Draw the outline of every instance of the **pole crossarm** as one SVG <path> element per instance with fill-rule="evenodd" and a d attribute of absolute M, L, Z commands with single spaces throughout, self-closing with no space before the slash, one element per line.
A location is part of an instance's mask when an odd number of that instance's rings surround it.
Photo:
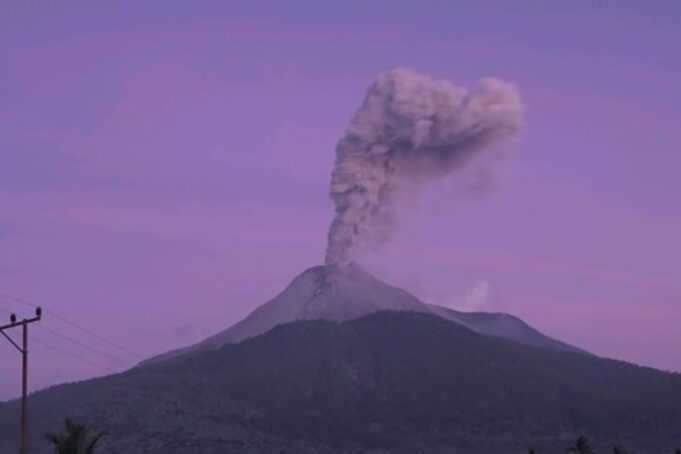
<path fill-rule="evenodd" d="M 40 320 L 42 318 L 42 314 L 40 315 L 36 315 L 35 317 L 26 319 L 18 320 L 16 320 L 10 323 L 3 326 L 0 326 L 0 331 L 10 328 L 22 326 L 23 322 L 30 323 L 35 322 Z"/>
<path fill-rule="evenodd" d="M 20 321 L 16 320 L 13 314 L 12 322 L 6 325 L 0 326 L 0 332 L 21 354 L 25 353 L 24 349 L 23 349 L 6 333 L 4 331 L 11 328 L 23 326 L 25 322 L 26 324 L 38 321 L 40 320 L 42 315 L 40 311 L 36 311 L 36 316 L 32 318 L 24 319 Z"/>

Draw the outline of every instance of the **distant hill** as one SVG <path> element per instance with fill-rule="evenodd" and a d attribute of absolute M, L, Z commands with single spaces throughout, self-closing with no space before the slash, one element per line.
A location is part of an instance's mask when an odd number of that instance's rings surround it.
<path fill-rule="evenodd" d="M 412 311 L 433 314 L 461 324 L 477 332 L 504 338 L 529 345 L 540 346 L 559 350 L 587 352 L 548 337 L 511 315 L 495 313 L 467 313 L 424 303 L 405 290 L 384 283 L 357 265 L 351 265 L 344 268 L 331 270 L 323 266 L 312 267 L 300 274 L 277 296 L 259 307 L 243 320 L 221 332 L 197 344 L 160 355 L 142 363 L 148 364 L 197 351 L 217 348 L 228 343 L 237 342 L 259 335 L 280 324 L 301 320 L 313 320 L 318 319 L 344 321 L 379 311 L 390 310 Z"/>
<path fill-rule="evenodd" d="M 528 346 L 479 333 L 429 313 L 383 311 L 345 322 L 301 321 L 279 326 L 264 334 L 245 341 L 133 369 L 118 375 L 50 388 L 30 396 L 32 453 L 47 452 L 42 436 L 47 430 L 59 428 L 66 414 L 87 423 L 94 430 L 107 429 L 110 433 L 100 453 L 202 454 L 249 453 L 438 453 L 525 453 L 531 444 L 539 453 L 560 452 L 581 433 L 588 434 L 602 454 L 615 442 L 627 445 L 632 453 L 671 453 L 674 443 L 681 444 L 681 376 L 588 355 Z M 15 453 L 18 430 L 18 401 L 0 404 L 0 453 Z"/>
<path fill-rule="evenodd" d="M 478 333 L 502 338 L 527 345 L 577 353 L 590 354 L 586 351 L 547 336 L 543 334 L 517 317 L 504 313 L 478 312 L 463 312 L 435 305 L 428 305 L 431 313 L 465 326 Z"/>

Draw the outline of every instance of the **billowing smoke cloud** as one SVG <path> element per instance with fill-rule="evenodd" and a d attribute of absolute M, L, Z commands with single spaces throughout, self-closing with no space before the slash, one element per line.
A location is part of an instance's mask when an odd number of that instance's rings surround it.
<path fill-rule="evenodd" d="M 363 104 L 350 123 L 345 136 L 340 139 L 336 149 L 336 163 L 332 174 L 330 194 L 335 204 L 335 217 L 330 227 L 326 257 L 326 265 L 334 267 L 346 265 L 355 259 L 359 251 L 367 247 L 376 248 L 388 240 L 397 227 L 400 201 L 417 192 L 425 182 L 451 173 L 462 167 L 490 145 L 516 133 L 522 126 L 522 106 L 519 94 L 513 85 L 496 79 L 482 79 L 476 88 L 470 90 L 405 69 L 398 69 L 384 74 L 368 89 Z"/>

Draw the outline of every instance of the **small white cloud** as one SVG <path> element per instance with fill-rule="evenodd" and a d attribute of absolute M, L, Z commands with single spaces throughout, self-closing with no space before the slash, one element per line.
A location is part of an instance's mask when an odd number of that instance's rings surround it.
<path fill-rule="evenodd" d="M 492 295 L 491 286 L 487 280 L 478 280 L 473 287 L 463 295 L 458 297 L 453 298 L 448 301 L 443 301 L 444 305 L 453 309 L 465 311 L 484 311 L 490 308 Z"/>

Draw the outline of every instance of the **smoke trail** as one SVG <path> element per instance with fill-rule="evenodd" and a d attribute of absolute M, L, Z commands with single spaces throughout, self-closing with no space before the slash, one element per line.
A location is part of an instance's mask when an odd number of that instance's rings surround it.
<path fill-rule="evenodd" d="M 398 202 L 405 196 L 416 192 L 427 181 L 452 172 L 466 164 L 486 147 L 517 132 L 522 126 L 522 106 L 518 91 L 510 84 L 494 79 L 482 79 L 475 89 L 469 90 L 405 69 L 398 69 L 384 74 L 368 89 L 363 104 L 354 116 L 345 134 L 336 146 L 336 161 L 331 180 L 330 195 L 335 204 L 335 216 L 329 231 L 325 263 L 329 266 L 342 266 L 351 262 L 363 247 L 377 247 L 387 241 L 398 225 Z"/>

